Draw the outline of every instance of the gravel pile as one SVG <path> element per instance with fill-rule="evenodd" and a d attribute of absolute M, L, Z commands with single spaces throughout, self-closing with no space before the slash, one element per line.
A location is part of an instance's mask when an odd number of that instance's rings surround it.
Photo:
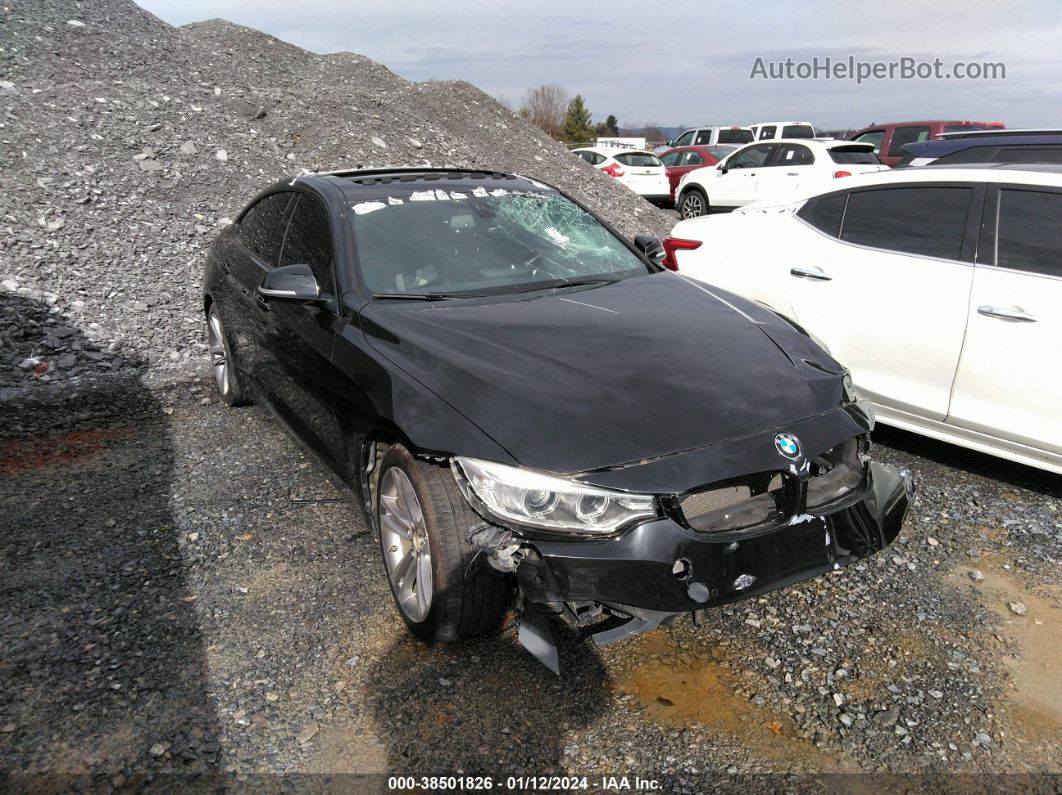
<path fill-rule="evenodd" d="M 430 161 L 503 168 L 556 183 L 595 206 L 627 233 L 667 230 L 667 219 L 463 83 L 410 84 L 358 55 L 315 56 L 250 30 L 215 21 L 175 30 L 128 3 L 58 4 L 41 0 L 0 9 L 3 168 L 7 180 L 0 229 L 0 683 L 0 789 L 209 789 L 242 775 L 243 788 L 385 791 L 385 774 L 608 775 L 658 778 L 673 792 L 831 790 L 839 783 L 812 778 L 825 771 L 927 774 L 930 787 L 1057 791 L 1057 779 L 957 779 L 958 775 L 1060 771 L 1056 663 L 1062 551 L 1062 482 L 1057 477 L 899 432 L 877 432 L 875 457 L 913 470 L 920 494 L 902 536 L 886 552 L 847 569 L 714 612 L 700 628 L 686 620 L 598 651 L 586 637 L 559 632 L 564 677 L 556 678 L 518 647 L 513 627 L 467 643 L 431 649 L 411 639 L 392 605 L 377 545 L 359 515 L 261 409 L 220 407 L 204 363 L 197 295 L 202 250 L 221 221 L 272 178 L 304 168 Z M 307 779 L 306 774 L 352 772 L 373 778 Z M 880 783 L 918 790 L 919 778 Z"/>
<path fill-rule="evenodd" d="M 520 173 L 554 184 L 589 204 L 626 234 L 667 232 L 673 222 L 630 191 L 585 164 L 473 86 L 462 82 L 411 83 L 356 54 L 315 55 L 256 31 L 215 19 L 174 29 L 126 0 L 95 0 L 91 3 L 19 0 L 0 10 L 3 50 L 0 65 L 0 159 L 7 188 L 0 200 L 0 289 L 43 302 L 69 315 L 99 350 L 121 351 L 158 371 L 199 367 L 205 353 L 198 295 L 204 248 L 256 191 L 276 179 L 310 170 L 428 164 L 497 169 Z M 67 379 L 85 364 L 82 353 L 49 349 L 28 352 L 3 371 L 23 385 Z M 35 371 L 46 360 L 48 372 Z"/>

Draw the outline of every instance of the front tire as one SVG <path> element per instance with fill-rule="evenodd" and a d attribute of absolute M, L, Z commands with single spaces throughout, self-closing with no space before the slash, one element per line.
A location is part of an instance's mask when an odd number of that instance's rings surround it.
<path fill-rule="evenodd" d="M 222 319 L 215 303 L 211 303 L 207 311 L 207 331 L 212 370 L 220 398 L 226 404 L 233 407 L 250 403 L 240 383 L 235 362 Z"/>
<path fill-rule="evenodd" d="M 699 188 L 693 187 L 684 192 L 680 201 L 679 209 L 682 220 L 700 217 L 708 214 L 710 206 L 706 194 Z"/>
<path fill-rule="evenodd" d="M 466 579 L 465 572 L 475 552 L 468 540 L 468 530 L 482 521 L 467 504 L 450 471 L 415 459 L 404 446 L 396 444 L 389 449 L 381 463 L 375 506 L 381 549 L 394 600 L 404 621 L 415 636 L 427 642 L 443 642 L 464 639 L 498 627 L 507 602 L 509 584 L 506 578 L 488 569 L 482 569 Z"/>

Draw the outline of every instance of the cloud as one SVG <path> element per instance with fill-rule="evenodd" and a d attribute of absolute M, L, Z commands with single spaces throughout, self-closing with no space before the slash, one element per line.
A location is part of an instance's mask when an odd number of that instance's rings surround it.
<path fill-rule="evenodd" d="M 766 118 L 807 119 L 822 127 L 846 127 L 889 118 L 942 117 L 1003 120 L 1014 126 L 1062 124 L 1062 108 L 1052 101 L 1058 94 L 1057 44 L 1062 33 L 1062 4 L 1054 0 L 986 0 L 958 5 L 909 0 L 890 0 L 887 13 L 861 0 L 831 0 L 816 5 L 762 1 L 752 6 L 720 8 L 694 0 L 673 0 L 655 11 L 634 0 L 585 5 L 549 0 L 518 4 L 513 2 L 392 0 L 384 3 L 341 4 L 326 0 L 300 0 L 297 13 L 283 0 L 138 0 L 145 8 L 176 24 L 216 16 L 260 29 L 315 52 L 355 51 L 376 60 L 408 79 L 465 79 L 496 96 L 517 100 L 528 87 L 554 81 L 584 96 L 596 119 L 612 113 L 624 121 L 654 121 L 661 124 L 749 123 Z M 887 61 L 907 56 L 927 60 L 1004 62 L 1008 79 L 1001 81 L 875 81 L 862 84 L 832 80 L 749 80 L 754 59 L 798 61 L 827 56 Z"/>

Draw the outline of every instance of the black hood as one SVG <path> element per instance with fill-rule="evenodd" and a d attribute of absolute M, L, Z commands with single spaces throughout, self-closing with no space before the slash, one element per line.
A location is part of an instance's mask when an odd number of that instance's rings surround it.
<path fill-rule="evenodd" d="M 526 467 L 570 474 L 657 458 L 778 427 L 837 408 L 841 401 L 840 366 L 794 327 L 763 308 L 718 289 L 664 271 L 585 290 L 569 289 L 515 299 L 469 299 L 421 304 L 373 301 L 362 310 L 363 327 L 371 345 L 474 423 Z"/>

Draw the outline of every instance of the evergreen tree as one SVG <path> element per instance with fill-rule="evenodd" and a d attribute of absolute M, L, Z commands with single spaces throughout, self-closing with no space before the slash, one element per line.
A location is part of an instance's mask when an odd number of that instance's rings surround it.
<path fill-rule="evenodd" d="M 561 139 L 570 143 L 583 143 L 590 142 L 594 136 L 594 129 L 591 124 L 591 114 L 580 95 L 576 95 L 568 105 L 566 114 L 561 131 Z"/>

